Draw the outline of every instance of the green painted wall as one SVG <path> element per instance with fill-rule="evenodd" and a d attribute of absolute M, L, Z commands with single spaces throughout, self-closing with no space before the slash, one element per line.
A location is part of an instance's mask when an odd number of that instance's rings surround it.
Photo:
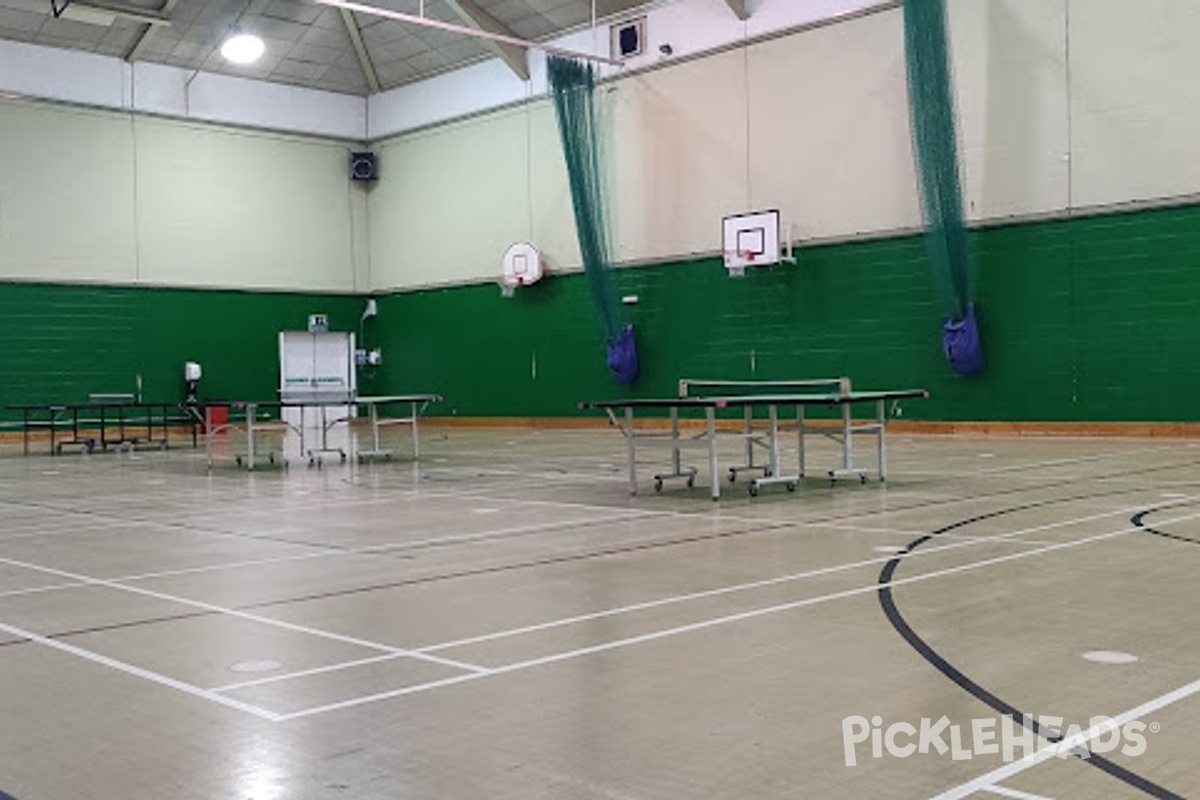
<path fill-rule="evenodd" d="M 1200 205 L 991 228 L 971 233 L 972 259 L 988 368 L 980 379 L 962 379 L 951 374 L 940 349 L 942 331 L 920 237 L 805 248 L 798 266 L 753 271 L 741 280 L 730 280 L 716 258 L 617 271 L 620 294 L 637 294 L 641 302 L 625 309 L 638 330 L 643 376 L 632 396 L 671 395 L 679 377 L 776 378 L 851 376 L 859 388 L 928 387 L 931 400 L 905 404 L 906 418 L 939 420 L 1082 421 L 1200 421 L 1200 230 Z M 380 317 L 368 323 L 367 343 L 385 349 L 380 385 L 387 391 L 440 391 L 448 400 L 436 413 L 470 416 L 571 416 L 579 400 L 624 396 L 604 367 L 604 346 L 581 274 L 554 276 L 505 300 L 493 284 L 395 294 L 380 299 Z"/>
<path fill-rule="evenodd" d="M 141 375 L 146 400 L 183 399 L 183 362 L 193 360 L 203 364 L 202 398 L 259 399 L 276 397 L 278 382 L 278 331 L 306 329 L 308 313 L 328 313 L 332 330 L 357 330 L 363 301 L 353 296 L 20 283 L 0 283 L 0 398 L 0 404 L 85 401 L 90 392 L 135 392 L 137 375 Z"/>

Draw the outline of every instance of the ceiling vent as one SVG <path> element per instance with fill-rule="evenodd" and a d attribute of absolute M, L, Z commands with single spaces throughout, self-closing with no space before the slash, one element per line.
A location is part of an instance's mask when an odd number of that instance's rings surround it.
<path fill-rule="evenodd" d="M 611 25 L 611 54 L 614 59 L 626 59 L 642 55 L 645 51 L 646 33 L 646 17 L 640 17 Z"/>

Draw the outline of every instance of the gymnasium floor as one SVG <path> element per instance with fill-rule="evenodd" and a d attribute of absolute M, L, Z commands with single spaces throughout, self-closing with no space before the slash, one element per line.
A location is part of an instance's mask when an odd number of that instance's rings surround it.
<path fill-rule="evenodd" d="M 1200 736 L 1200 589 L 1200 441 L 892 437 L 889 482 L 833 486 L 811 478 L 793 495 L 776 487 L 751 500 L 739 486 L 713 504 L 703 486 L 627 495 L 621 438 L 613 431 L 451 431 L 426 433 L 420 461 L 247 473 L 224 461 L 207 474 L 202 450 L 24 458 L 10 448 L 0 458 L 0 788 L 18 800 L 114 800 L 332 798 L 682 800 L 686 798 L 1116 798 L 1200 796 L 1194 744 Z M 1104 714 L 1126 727 L 1112 752 L 1005 760 L 971 726 L 989 725 L 997 743 L 1004 710 L 1030 714 L 1070 735 Z M 948 718 L 923 754 L 873 756 L 869 728 L 935 726 Z M 1097 650 L 1133 654 L 1132 664 L 1097 663 L 1082 656 Z M 836 452 L 830 445 L 814 447 L 810 464 L 833 465 Z M 864 739 L 848 752 L 843 728 Z M 1144 745 L 1125 732 L 1136 721 Z"/>

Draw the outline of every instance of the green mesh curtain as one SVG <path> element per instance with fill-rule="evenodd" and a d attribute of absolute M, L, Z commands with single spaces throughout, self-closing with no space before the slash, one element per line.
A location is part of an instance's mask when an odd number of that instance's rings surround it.
<path fill-rule="evenodd" d="M 940 298 L 945 319 L 943 346 L 952 367 L 961 374 L 973 374 L 983 369 L 982 351 L 970 296 L 966 236 L 960 184 L 944 0 L 903 0 L 909 102 L 916 167 L 926 228 L 927 245 L 934 283 Z"/>
<path fill-rule="evenodd" d="M 608 345 L 608 363 L 620 383 L 631 383 L 637 372 L 632 327 L 621 325 L 620 311 L 612 281 L 607 219 L 605 211 L 604 174 L 601 168 L 598 123 L 594 100 L 595 76 L 592 66 L 581 61 L 551 56 L 548 60 L 548 72 L 571 190 L 577 234 L 585 272 L 594 304 Z"/>

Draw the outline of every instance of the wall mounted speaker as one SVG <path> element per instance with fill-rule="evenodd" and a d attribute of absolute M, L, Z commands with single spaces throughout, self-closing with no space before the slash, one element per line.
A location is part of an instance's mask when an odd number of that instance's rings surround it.
<path fill-rule="evenodd" d="M 373 181 L 378 179 L 378 161 L 375 153 L 368 151 L 364 152 L 352 152 L 350 159 L 350 176 L 353 181 Z"/>

